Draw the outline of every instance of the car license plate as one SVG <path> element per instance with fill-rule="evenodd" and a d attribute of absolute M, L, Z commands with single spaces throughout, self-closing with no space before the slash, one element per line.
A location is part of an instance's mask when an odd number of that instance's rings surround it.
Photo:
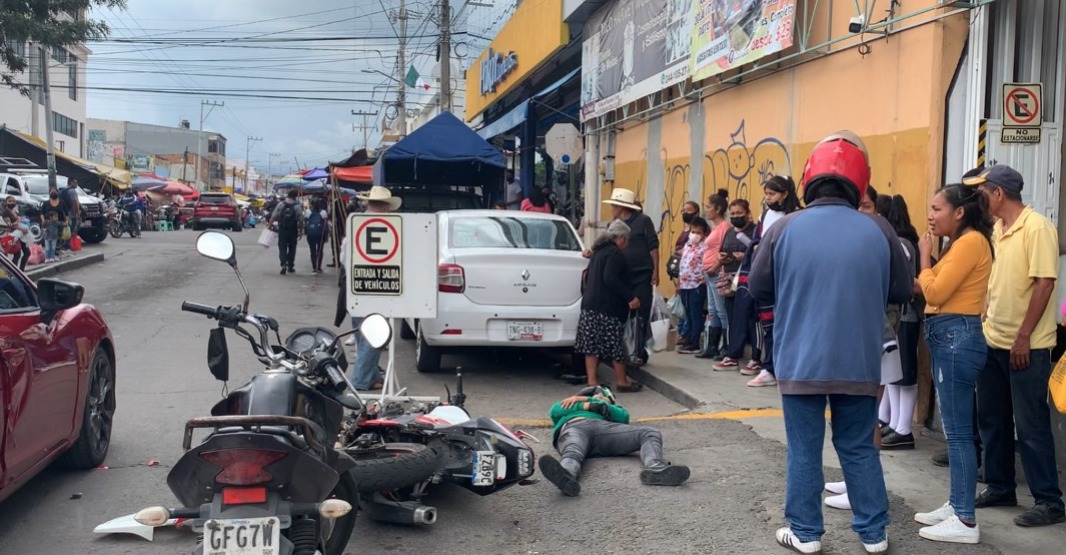
<path fill-rule="evenodd" d="M 541 322 L 519 321 L 507 321 L 507 337 L 509 341 L 521 341 L 525 340 L 540 341 L 543 337 L 543 325 Z"/>
<path fill-rule="evenodd" d="M 475 486 L 490 486 L 494 484 L 497 473 L 496 468 L 496 453 L 492 451 L 478 451 L 474 453 L 472 469 L 472 484 Z"/>
<path fill-rule="evenodd" d="M 216 212 L 220 209 L 218 207 L 214 206 L 213 206 L 209 208 L 212 212 Z"/>
<path fill-rule="evenodd" d="M 204 555 L 278 555 L 280 551 L 280 523 L 277 517 L 262 518 L 208 520 L 204 526 Z"/>

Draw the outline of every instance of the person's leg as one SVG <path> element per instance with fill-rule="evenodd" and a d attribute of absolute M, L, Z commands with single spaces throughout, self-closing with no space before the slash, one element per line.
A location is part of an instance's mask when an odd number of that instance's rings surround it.
<path fill-rule="evenodd" d="M 1062 511 L 1063 503 L 1056 466 L 1055 446 L 1048 400 L 1048 386 L 1052 368 L 1050 349 L 1035 349 L 1030 352 L 1030 363 L 1028 368 L 1010 373 L 1011 389 L 1019 448 L 1023 470 L 1036 504 L 1044 504 Z"/>
<path fill-rule="evenodd" d="M 285 273 L 287 266 L 287 249 L 288 235 L 284 233 L 278 232 L 277 242 L 279 257 L 282 273 Z"/>
<path fill-rule="evenodd" d="M 781 395 L 786 435 L 786 487 L 785 516 L 790 529 L 797 539 L 803 542 L 819 541 L 824 533 L 824 524 L 821 506 L 821 492 L 824 486 L 824 477 L 822 467 L 822 457 L 825 429 L 825 413 L 827 398 L 823 395 Z M 864 442 L 872 448 L 867 427 L 863 434 Z"/>
<path fill-rule="evenodd" d="M 729 321 L 729 313 L 726 306 L 725 297 L 717 290 L 717 276 L 713 276 L 707 281 L 709 298 L 708 303 L 708 310 L 716 313 L 719 325 L 728 335 Z M 717 349 L 721 345 L 713 345 Z"/>
<path fill-rule="evenodd" d="M 864 544 L 876 544 L 886 539 L 885 528 L 889 522 L 887 493 L 879 453 L 870 438 L 870 432 L 876 424 L 877 402 L 875 396 L 829 395 L 831 413 L 832 441 L 840 461 L 853 514 L 852 527 Z M 820 458 L 821 442 L 811 442 L 809 448 L 818 450 Z M 820 468 L 817 481 L 811 485 L 820 488 L 822 484 Z M 819 500 L 815 491 L 814 503 Z"/>
<path fill-rule="evenodd" d="M 587 382 L 587 385 L 592 386 L 598 385 L 598 369 L 600 360 L 598 356 L 585 354 L 585 366 Z"/>
<path fill-rule="evenodd" d="M 583 462 L 589 453 L 594 431 L 591 420 L 581 420 L 565 424 L 556 439 L 555 446 L 560 455 L 560 461 L 548 455 L 542 455 L 539 460 L 539 467 L 543 475 L 567 496 L 577 496 L 580 492 L 580 486 L 578 480 Z"/>
<path fill-rule="evenodd" d="M 296 253 L 298 245 L 298 235 L 295 231 L 291 233 L 289 245 L 288 259 L 287 259 L 289 271 L 294 271 Z"/>
<path fill-rule="evenodd" d="M 699 295 L 697 295 L 697 289 L 682 289 L 679 291 L 685 312 L 686 332 L 685 338 L 686 340 L 686 346 L 678 352 L 682 352 L 686 350 L 690 351 L 698 348 L 699 340 L 703 325 L 703 318 L 701 318 L 703 308 L 699 304 Z"/>
<path fill-rule="evenodd" d="M 751 297 L 747 289 L 740 289 L 732 299 L 732 309 L 730 315 L 730 324 L 727 343 L 728 348 L 724 354 L 729 358 L 735 360 L 740 359 L 743 355 L 744 346 L 748 342 L 755 345 L 751 334 L 753 330 L 752 326 L 754 315 L 754 305 Z"/>
<path fill-rule="evenodd" d="M 989 348 L 985 365 L 979 374 L 977 381 L 977 393 L 978 399 L 977 412 L 982 445 L 984 446 L 984 476 L 987 487 L 986 492 L 990 495 L 1005 498 L 1015 499 L 1016 495 L 1014 410 L 1012 400 L 1009 361 L 1009 350 Z"/>
<path fill-rule="evenodd" d="M 353 364 L 351 380 L 356 389 L 363 391 L 371 390 L 379 380 L 379 369 L 378 364 L 380 357 L 381 351 L 373 348 L 360 334 L 356 332 L 356 358 Z M 362 317 L 352 317 L 352 328 L 358 327 L 362 321 Z"/>
<path fill-rule="evenodd" d="M 662 437 L 659 431 L 650 427 L 600 421 L 593 421 L 588 425 L 596 428 L 590 456 L 624 456 L 639 450 L 643 468 L 640 481 L 647 485 L 658 485 L 677 486 L 689 478 L 689 469 L 683 465 L 672 466 L 663 458 Z"/>
<path fill-rule="evenodd" d="M 879 409 L 878 420 L 885 425 L 894 430 L 896 429 L 894 425 L 898 415 L 894 409 L 898 401 L 899 393 L 899 386 L 887 385 L 885 388 L 885 393 L 879 405 Z"/>
<path fill-rule="evenodd" d="M 898 399 L 896 404 L 893 409 L 893 415 L 895 422 L 894 430 L 901 435 L 912 434 L 914 413 L 918 397 L 918 386 L 912 385 L 910 386 L 890 386 L 898 389 Z M 973 427 L 974 433 L 976 433 L 976 427 Z"/>

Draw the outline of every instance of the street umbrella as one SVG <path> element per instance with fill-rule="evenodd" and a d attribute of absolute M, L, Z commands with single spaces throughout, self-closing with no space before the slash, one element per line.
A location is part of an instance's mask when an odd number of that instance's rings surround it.
<path fill-rule="evenodd" d="M 312 181 L 320 179 L 324 179 L 328 177 L 328 173 L 325 169 L 321 168 L 315 168 L 302 176 L 303 181 Z"/>
<path fill-rule="evenodd" d="M 143 177 L 135 178 L 131 183 L 131 185 L 134 190 L 141 191 L 147 190 L 154 187 L 162 186 L 166 186 L 168 182 L 158 179 Z"/>
<path fill-rule="evenodd" d="M 303 178 L 298 174 L 292 174 L 284 177 L 276 182 L 275 185 L 281 186 L 285 186 L 302 185 L 304 182 Z"/>
<path fill-rule="evenodd" d="M 302 191 L 308 194 L 316 194 L 325 192 L 328 188 L 325 179 L 319 179 L 314 181 L 310 182 L 303 186 Z"/>
<path fill-rule="evenodd" d="M 161 185 L 154 186 L 147 189 L 150 191 L 168 195 L 175 195 L 190 196 L 196 192 L 196 190 L 190 186 L 177 181 L 168 181 Z"/>

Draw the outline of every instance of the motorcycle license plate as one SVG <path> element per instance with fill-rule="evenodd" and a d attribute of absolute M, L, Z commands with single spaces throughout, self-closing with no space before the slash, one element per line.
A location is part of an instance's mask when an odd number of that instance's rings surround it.
<path fill-rule="evenodd" d="M 266 518 L 232 519 L 208 520 L 204 526 L 204 555 L 278 555 L 280 551 L 280 522 L 275 516 Z"/>
<path fill-rule="evenodd" d="M 479 451 L 474 453 L 472 470 L 472 485 L 477 486 L 492 486 L 495 482 L 497 473 L 496 464 L 496 453 L 492 451 Z"/>

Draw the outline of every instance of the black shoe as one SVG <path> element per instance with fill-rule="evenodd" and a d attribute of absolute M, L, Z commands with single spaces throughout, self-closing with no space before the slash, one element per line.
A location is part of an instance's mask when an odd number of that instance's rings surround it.
<path fill-rule="evenodd" d="M 915 446 L 913 434 L 901 435 L 894 431 L 892 431 L 884 436 L 881 443 L 882 450 L 913 450 Z"/>
<path fill-rule="evenodd" d="M 295 273 L 295 271 L 294 267 L 289 267 L 288 270 L 289 273 Z"/>
<path fill-rule="evenodd" d="M 975 500 L 975 508 L 1000 507 L 1012 507 L 1017 506 L 1017 498 L 1015 493 L 1003 494 L 996 494 L 991 492 L 986 488 L 978 494 Z"/>
<path fill-rule="evenodd" d="M 721 356 L 717 349 L 707 349 L 695 354 L 695 358 L 704 359 L 715 359 Z"/>
<path fill-rule="evenodd" d="M 1055 508 L 1042 503 L 1036 505 L 1031 509 L 1014 518 L 1015 524 L 1022 527 L 1041 527 L 1066 522 L 1066 513 L 1063 508 Z"/>
<path fill-rule="evenodd" d="M 641 471 L 640 478 L 641 482 L 646 485 L 663 486 L 677 486 L 687 481 L 690 475 L 690 471 L 687 466 L 675 465 L 670 465 L 656 469 L 645 469 Z"/>
<path fill-rule="evenodd" d="M 285 275 L 287 272 L 286 268 L 282 267 L 284 268 L 281 268 L 280 273 L 281 275 Z"/>
<path fill-rule="evenodd" d="M 679 354 L 698 354 L 702 352 L 698 347 L 694 346 L 687 346 L 679 348 L 676 352 Z"/>
<path fill-rule="evenodd" d="M 945 450 L 937 453 L 930 458 L 931 462 L 936 466 L 943 467 L 949 467 L 949 460 L 948 451 Z"/>
<path fill-rule="evenodd" d="M 580 495 L 580 485 L 576 479 L 567 471 L 562 467 L 558 460 L 548 455 L 540 456 L 539 463 L 539 468 L 544 477 L 558 487 L 564 495 L 572 497 Z"/>
<path fill-rule="evenodd" d="M 880 427 L 880 434 L 882 438 L 886 438 L 889 434 L 896 433 L 890 426 L 886 424 L 882 424 Z"/>

